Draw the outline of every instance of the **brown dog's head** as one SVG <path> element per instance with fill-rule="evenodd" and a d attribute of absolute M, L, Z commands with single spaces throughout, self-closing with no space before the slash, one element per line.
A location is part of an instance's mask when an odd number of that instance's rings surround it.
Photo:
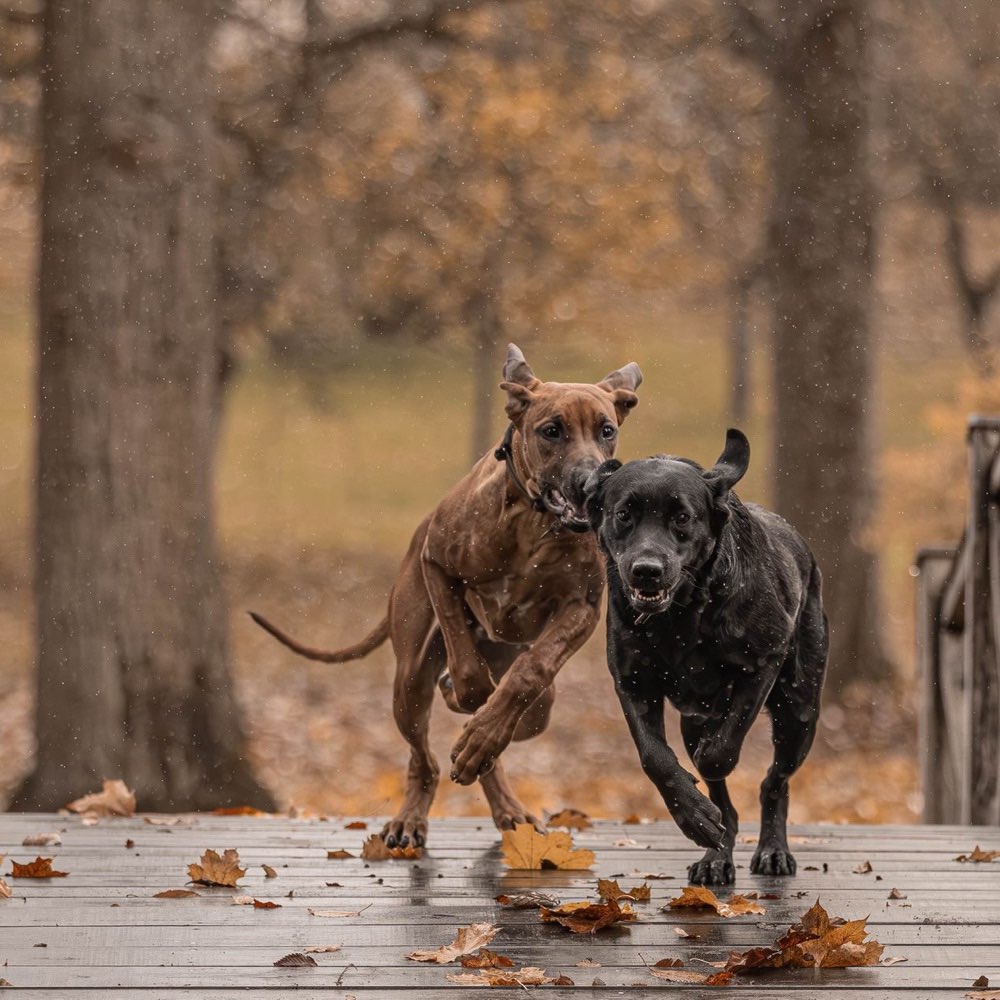
<path fill-rule="evenodd" d="M 510 343 L 500 388 L 507 392 L 506 414 L 519 433 L 519 442 L 515 446 L 515 460 L 531 492 L 537 495 L 546 509 L 572 530 L 582 532 L 591 530 L 585 508 L 584 486 L 591 472 L 614 455 L 618 439 L 618 427 L 638 401 L 635 391 L 643 380 L 639 367 L 633 362 L 609 374 L 596 384 L 542 382 L 535 376 L 518 347 Z"/>

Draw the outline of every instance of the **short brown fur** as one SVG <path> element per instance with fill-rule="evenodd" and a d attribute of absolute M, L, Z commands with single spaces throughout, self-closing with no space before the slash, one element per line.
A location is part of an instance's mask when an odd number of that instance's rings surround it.
<path fill-rule="evenodd" d="M 417 528 L 393 586 L 387 616 L 365 639 L 346 650 L 327 653 L 301 645 L 255 614 L 254 620 L 299 654 L 333 663 L 361 657 L 390 636 L 397 661 L 393 700 L 394 720 L 411 749 L 404 802 L 382 833 L 389 846 L 426 842 L 428 814 L 440 772 L 429 745 L 429 721 L 435 687 L 439 685 L 451 709 L 473 714 L 452 750 L 452 779 L 464 785 L 480 780 L 498 829 L 508 829 L 517 823 L 539 823 L 514 796 L 498 759 L 510 742 L 535 736 L 546 728 L 554 696 L 554 675 L 596 628 L 604 585 L 603 560 L 594 536 L 586 528 L 582 489 L 587 475 L 615 452 L 618 426 L 636 403 L 641 374 L 633 363 L 608 375 L 598 385 L 545 383 L 536 378 L 518 348 L 510 344 L 501 387 L 508 393 L 506 412 L 513 425 L 510 469 L 491 452 L 482 458 Z M 559 427 L 559 440 L 545 437 L 545 428 Z"/>

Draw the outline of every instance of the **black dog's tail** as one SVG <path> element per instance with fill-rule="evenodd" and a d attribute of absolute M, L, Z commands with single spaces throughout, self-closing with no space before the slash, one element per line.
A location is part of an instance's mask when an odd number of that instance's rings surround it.
<path fill-rule="evenodd" d="M 251 611 L 249 614 L 253 621 L 279 641 L 299 655 L 314 660 L 327 663 L 342 663 L 362 658 L 386 641 L 389 636 L 389 624 L 388 615 L 366 636 L 356 644 L 333 651 L 327 651 L 304 645 L 288 635 L 260 615 Z"/>

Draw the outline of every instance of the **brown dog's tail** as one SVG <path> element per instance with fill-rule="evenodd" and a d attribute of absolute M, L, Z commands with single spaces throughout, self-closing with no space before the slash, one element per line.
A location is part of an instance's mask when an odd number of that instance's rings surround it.
<path fill-rule="evenodd" d="M 387 640 L 389 634 L 389 621 L 387 616 L 366 636 L 356 644 L 334 651 L 327 651 L 303 645 L 282 631 L 262 616 L 252 611 L 248 614 L 257 624 L 283 644 L 301 656 L 326 663 L 339 663 L 348 662 L 363 657 Z"/>

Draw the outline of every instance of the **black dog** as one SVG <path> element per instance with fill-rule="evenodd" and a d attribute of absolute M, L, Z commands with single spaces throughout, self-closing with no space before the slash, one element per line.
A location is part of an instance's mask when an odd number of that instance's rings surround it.
<path fill-rule="evenodd" d="M 804 540 L 779 515 L 752 504 L 744 505 L 731 490 L 747 471 L 750 444 L 741 431 L 730 429 L 719 461 L 708 471 L 690 460 L 668 456 L 630 462 L 607 461 L 587 481 L 588 512 L 606 556 L 609 582 L 608 663 L 642 766 L 684 834 L 708 849 L 703 859 L 688 868 L 691 883 L 730 885 L 735 877 L 732 855 L 738 818 L 724 782 L 738 762 L 744 738 L 764 705 L 772 718 L 774 761 L 761 785 L 761 832 L 750 870 L 756 874 L 791 875 L 797 870 L 786 837 L 789 779 L 802 763 L 813 741 L 827 656 L 828 628 L 822 605 L 820 572 Z M 680 711 L 684 744 L 709 790 L 708 801 L 665 741 L 664 696 Z"/>

